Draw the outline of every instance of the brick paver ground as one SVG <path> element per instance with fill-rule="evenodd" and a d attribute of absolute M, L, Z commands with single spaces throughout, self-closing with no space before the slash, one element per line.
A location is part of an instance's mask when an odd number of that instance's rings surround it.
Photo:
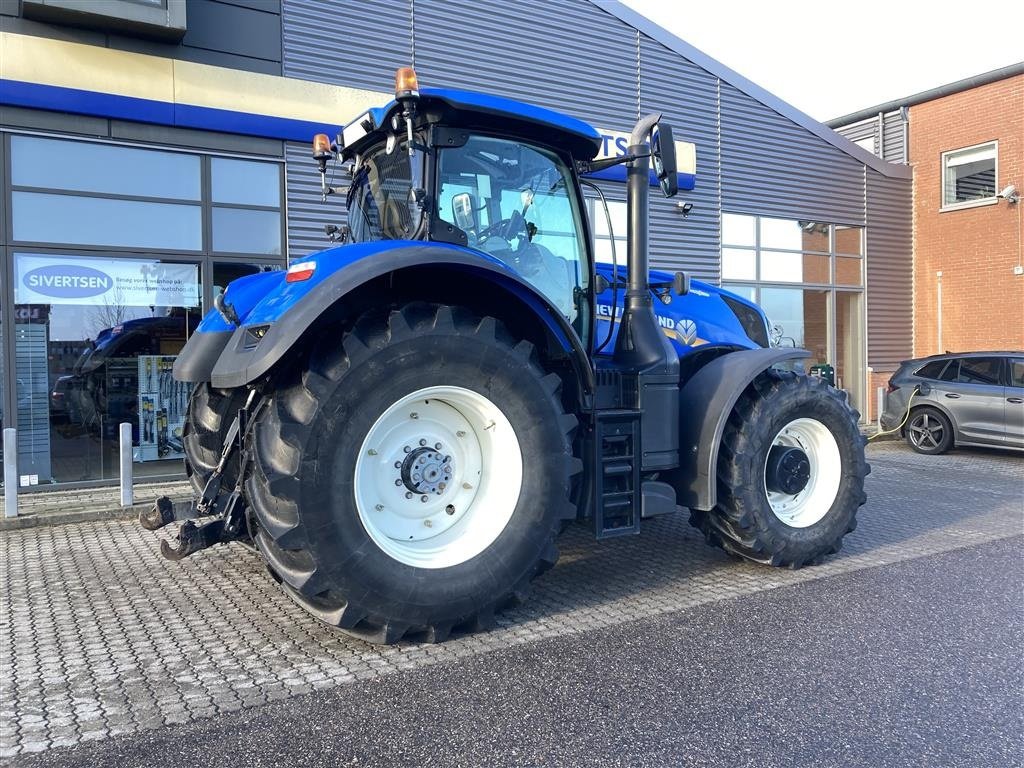
<path fill-rule="evenodd" d="M 918 456 L 898 442 L 870 446 L 869 502 L 842 552 L 820 566 L 794 571 L 767 568 L 731 559 L 707 545 L 682 515 L 647 521 L 639 537 L 597 543 L 583 526 L 572 527 L 563 537 L 560 564 L 536 583 L 533 598 L 523 607 L 501 615 L 496 631 L 451 639 L 444 644 L 377 647 L 352 639 L 317 623 L 288 601 L 265 572 L 257 555 L 239 545 L 219 546 L 174 565 L 158 556 L 156 536 L 127 521 L 110 521 L 2 532 L 0 589 L 0 762 L 18 755 L 209 716 L 362 679 L 549 637 L 615 625 L 745 594 L 1018 535 L 1024 530 L 1024 460 L 1019 455 L 962 451 L 939 457 Z"/>

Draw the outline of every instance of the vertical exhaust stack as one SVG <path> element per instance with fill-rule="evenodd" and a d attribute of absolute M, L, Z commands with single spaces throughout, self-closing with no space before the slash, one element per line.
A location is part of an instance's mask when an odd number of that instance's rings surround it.
<path fill-rule="evenodd" d="M 678 375 L 679 366 L 678 357 L 657 321 L 653 308 L 653 300 L 649 285 L 649 239 L 650 147 L 645 143 L 662 117 L 659 113 L 643 117 L 633 129 L 627 153 L 636 157 L 627 164 L 627 195 L 628 217 L 627 239 L 628 255 L 628 284 L 620 327 L 612 360 L 621 368 L 655 374 Z"/>

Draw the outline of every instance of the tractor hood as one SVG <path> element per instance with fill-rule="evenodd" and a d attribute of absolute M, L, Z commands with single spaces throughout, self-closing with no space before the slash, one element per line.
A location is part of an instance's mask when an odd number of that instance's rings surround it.
<path fill-rule="evenodd" d="M 753 349 L 769 346 L 768 327 L 765 315 L 757 305 L 731 292 L 697 280 L 692 280 L 689 293 L 680 297 L 670 293 L 670 304 L 655 299 L 653 307 L 660 327 L 682 357 L 704 346 L 722 346 L 734 348 Z M 619 320 L 622 314 L 625 290 L 621 287 L 617 292 L 610 289 L 599 295 L 596 304 L 596 344 L 601 345 L 609 333 L 608 323 L 614 319 L 611 338 L 602 350 L 602 354 L 610 355 L 615 346 Z M 674 274 L 657 270 L 650 270 L 651 283 L 671 283 Z M 597 264 L 597 272 L 612 281 L 613 269 L 611 265 Z M 619 268 L 619 280 L 623 280 L 625 269 Z"/>

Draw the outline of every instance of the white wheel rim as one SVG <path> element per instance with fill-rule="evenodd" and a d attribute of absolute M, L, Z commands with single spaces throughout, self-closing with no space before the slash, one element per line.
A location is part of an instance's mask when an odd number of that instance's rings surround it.
<path fill-rule="evenodd" d="M 522 457 L 518 439 L 506 415 L 485 396 L 459 386 L 436 386 L 417 390 L 388 407 L 368 431 L 357 458 L 354 479 L 354 495 L 360 521 L 373 542 L 390 557 L 411 566 L 423 568 L 446 568 L 465 562 L 488 548 L 506 528 L 518 502 L 522 484 Z"/>
<path fill-rule="evenodd" d="M 807 457 L 810 468 L 808 481 L 802 490 L 794 494 L 769 490 L 765 480 L 765 491 L 773 513 L 785 524 L 797 528 L 808 527 L 820 521 L 830 510 L 839 492 L 842 470 L 842 463 L 838 444 L 832 432 L 821 422 L 811 418 L 800 418 L 790 422 L 779 431 L 769 448 L 776 446 L 795 447 L 801 449 Z M 765 471 L 766 476 L 768 460 L 766 454 Z"/>

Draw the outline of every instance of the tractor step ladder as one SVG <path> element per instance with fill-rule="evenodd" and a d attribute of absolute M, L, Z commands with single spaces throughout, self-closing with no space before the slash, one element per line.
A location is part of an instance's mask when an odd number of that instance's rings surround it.
<path fill-rule="evenodd" d="M 642 507 L 640 475 L 640 410 L 606 410 L 596 412 L 595 427 L 595 497 L 594 522 L 596 539 L 602 539 L 639 533 Z"/>

